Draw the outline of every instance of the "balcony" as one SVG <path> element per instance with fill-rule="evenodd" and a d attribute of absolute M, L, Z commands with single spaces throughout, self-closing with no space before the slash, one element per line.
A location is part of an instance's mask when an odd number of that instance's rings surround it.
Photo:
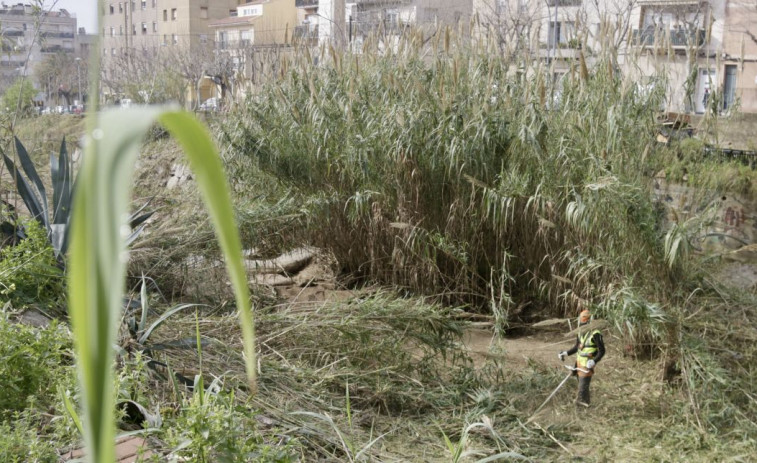
<path fill-rule="evenodd" d="M 640 45 L 645 47 L 658 46 L 667 46 L 668 42 L 673 48 L 684 48 L 689 46 L 700 47 L 704 45 L 706 40 L 706 31 L 702 29 L 688 30 L 677 28 L 668 30 L 659 28 L 649 27 L 643 30 L 633 30 L 633 44 Z"/>
<path fill-rule="evenodd" d="M 51 45 L 40 48 L 42 53 L 56 53 L 61 52 L 68 53 L 72 53 L 74 50 L 73 46 Z"/>
<path fill-rule="evenodd" d="M 68 32 L 47 32 L 43 31 L 40 35 L 44 38 L 74 38 L 74 33 Z"/>
<path fill-rule="evenodd" d="M 318 7 L 319 0 L 295 0 L 295 6 L 298 8 L 309 8 Z"/>
<path fill-rule="evenodd" d="M 553 7 L 556 5 L 559 7 L 581 6 L 582 2 L 582 0 L 547 0 L 547 4 L 549 7 Z"/>
<path fill-rule="evenodd" d="M 248 48 L 252 46 L 253 42 L 249 39 L 240 39 L 236 40 L 225 40 L 216 42 L 216 48 L 219 50 L 240 50 Z"/>

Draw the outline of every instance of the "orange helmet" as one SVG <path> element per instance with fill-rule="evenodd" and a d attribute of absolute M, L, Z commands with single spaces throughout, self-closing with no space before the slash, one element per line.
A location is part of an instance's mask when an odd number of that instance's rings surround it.
<path fill-rule="evenodd" d="M 584 310 L 580 312 L 579 319 L 579 323 L 583 324 L 589 322 L 591 317 L 589 310 Z"/>

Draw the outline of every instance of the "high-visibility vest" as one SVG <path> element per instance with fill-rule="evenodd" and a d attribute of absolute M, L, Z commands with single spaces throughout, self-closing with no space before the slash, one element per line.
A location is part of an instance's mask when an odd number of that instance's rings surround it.
<path fill-rule="evenodd" d="M 594 358 L 598 350 L 597 346 L 593 341 L 594 334 L 600 334 L 600 330 L 595 330 L 588 332 L 578 339 L 580 340 L 577 358 L 577 367 L 581 369 L 587 370 L 587 361 Z M 578 371 L 578 376 L 593 376 L 593 370 L 589 370 L 589 373 Z"/>

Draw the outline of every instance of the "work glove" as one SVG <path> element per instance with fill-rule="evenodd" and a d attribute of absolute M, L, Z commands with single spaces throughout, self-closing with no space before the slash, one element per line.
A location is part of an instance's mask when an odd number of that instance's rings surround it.
<path fill-rule="evenodd" d="M 593 359 L 589 359 L 591 360 L 588 360 L 586 366 L 589 370 L 593 369 L 596 363 Z"/>
<path fill-rule="evenodd" d="M 567 356 L 567 352 L 565 351 L 561 351 L 558 355 L 559 360 L 562 362 L 563 362 L 565 357 Z"/>

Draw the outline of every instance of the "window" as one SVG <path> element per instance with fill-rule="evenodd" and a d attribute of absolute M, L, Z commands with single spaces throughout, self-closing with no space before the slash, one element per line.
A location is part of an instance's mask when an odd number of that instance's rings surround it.
<path fill-rule="evenodd" d="M 168 38 L 167 34 L 164 34 L 163 37 L 163 45 L 167 45 L 168 43 Z"/>
<path fill-rule="evenodd" d="M 124 10 L 123 3 L 119 2 L 118 7 L 119 9 L 119 13 L 123 13 Z"/>
<path fill-rule="evenodd" d="M 147 8 L 147 0 L 141 0 L 141 8 L 142 10 L 146 10 Z"/>
<path fill-rule="evenodd" d="M 253 35 L 252 30 L 243 30 L 240 34 L 240 47 L 243 47 L 251 45 L 253 37 Z"/>
<path fill-rule="evenodd" d="M 172 34 L 172 42 L 175 46 L 178 43 L 178 39 L 177 34 Z"/>
<path fill-rule="evenodd" d="M 154 21 L 152 24 L 152 32 L 156 33 L 158 29 L 158 25 L 157 22 Z"/>
<path fill-rule="evenodd" d="M 385 24 L 390 25 L 394 25 L 398 24 L 399 16 L 399 10 L 397 9 L 387 9 L 386 8 L 384 18 L 385 20 Z"/>
<path fill-rule="evenodd" d="M 548 38 L 548 46 L 554 46 L 558 44 L 566 44 L 574 37 L 573 30 L 574 25 L 570 22 L 556 22 L 552 21 L 549 23 Z"/>
<path fill-rule="evenodd" d="M 164 9 L 163 12 L 163 20 L 164 22 L 168 20 L 168 11 Z"/>
<path fill-rule="evenodd" d="M 200 34 L 199 37 L 199 42 L 202 44 L 207 44 L 208 40 L 208 38 L 207 34 Z"/>
<path fill-rule="evenodd" d="M 200 18 L 203 19 L 208 19 L 208 7 L 201 7 L 200 10 Z"/>
<path fill-rule="evenodd" d="M 111 50 L 111 54 L 112 56 L 116 56 L 116 48 L 112 48 Z"/>
<path fill-rule="evenodd" d="M 120 25 L 119 28 L 119 35 L 122 36 L 123 34 L 123 25 Z"/>
<path fill-rule="evenodd" d="M 146 22 L 142 22 L 141 25 L 142 33 L 143 35 L 147 34 L 148 30 L 148 27 Z"/>
<path fill-rule="evenodd" d="M 152 8 L 156 8 L 157 4 L 157 0 L 152 0 Z"/>
<path fill-rule="evenodd" d="M 115 11 L 113 4 L 110 4 L 109 7 L 110 14 L 113 15 Z"/>
<path fill-rule="evenodd" d="M 137 33 L 137 29 L 135 24 L 132 24 L 132 35 L 136 35 Z"/>
<path fill-rule="evenodd" d="M 174 7 L 171 11 L 171 19 L 175 21 L 177 18 L 177 9 L 175 8 Z"/>
<path fill-rule="evenodd" d="M 115 29 L 114 27 L 110 27 L 110 34 L 112 37 L 115 36 Z"/>

